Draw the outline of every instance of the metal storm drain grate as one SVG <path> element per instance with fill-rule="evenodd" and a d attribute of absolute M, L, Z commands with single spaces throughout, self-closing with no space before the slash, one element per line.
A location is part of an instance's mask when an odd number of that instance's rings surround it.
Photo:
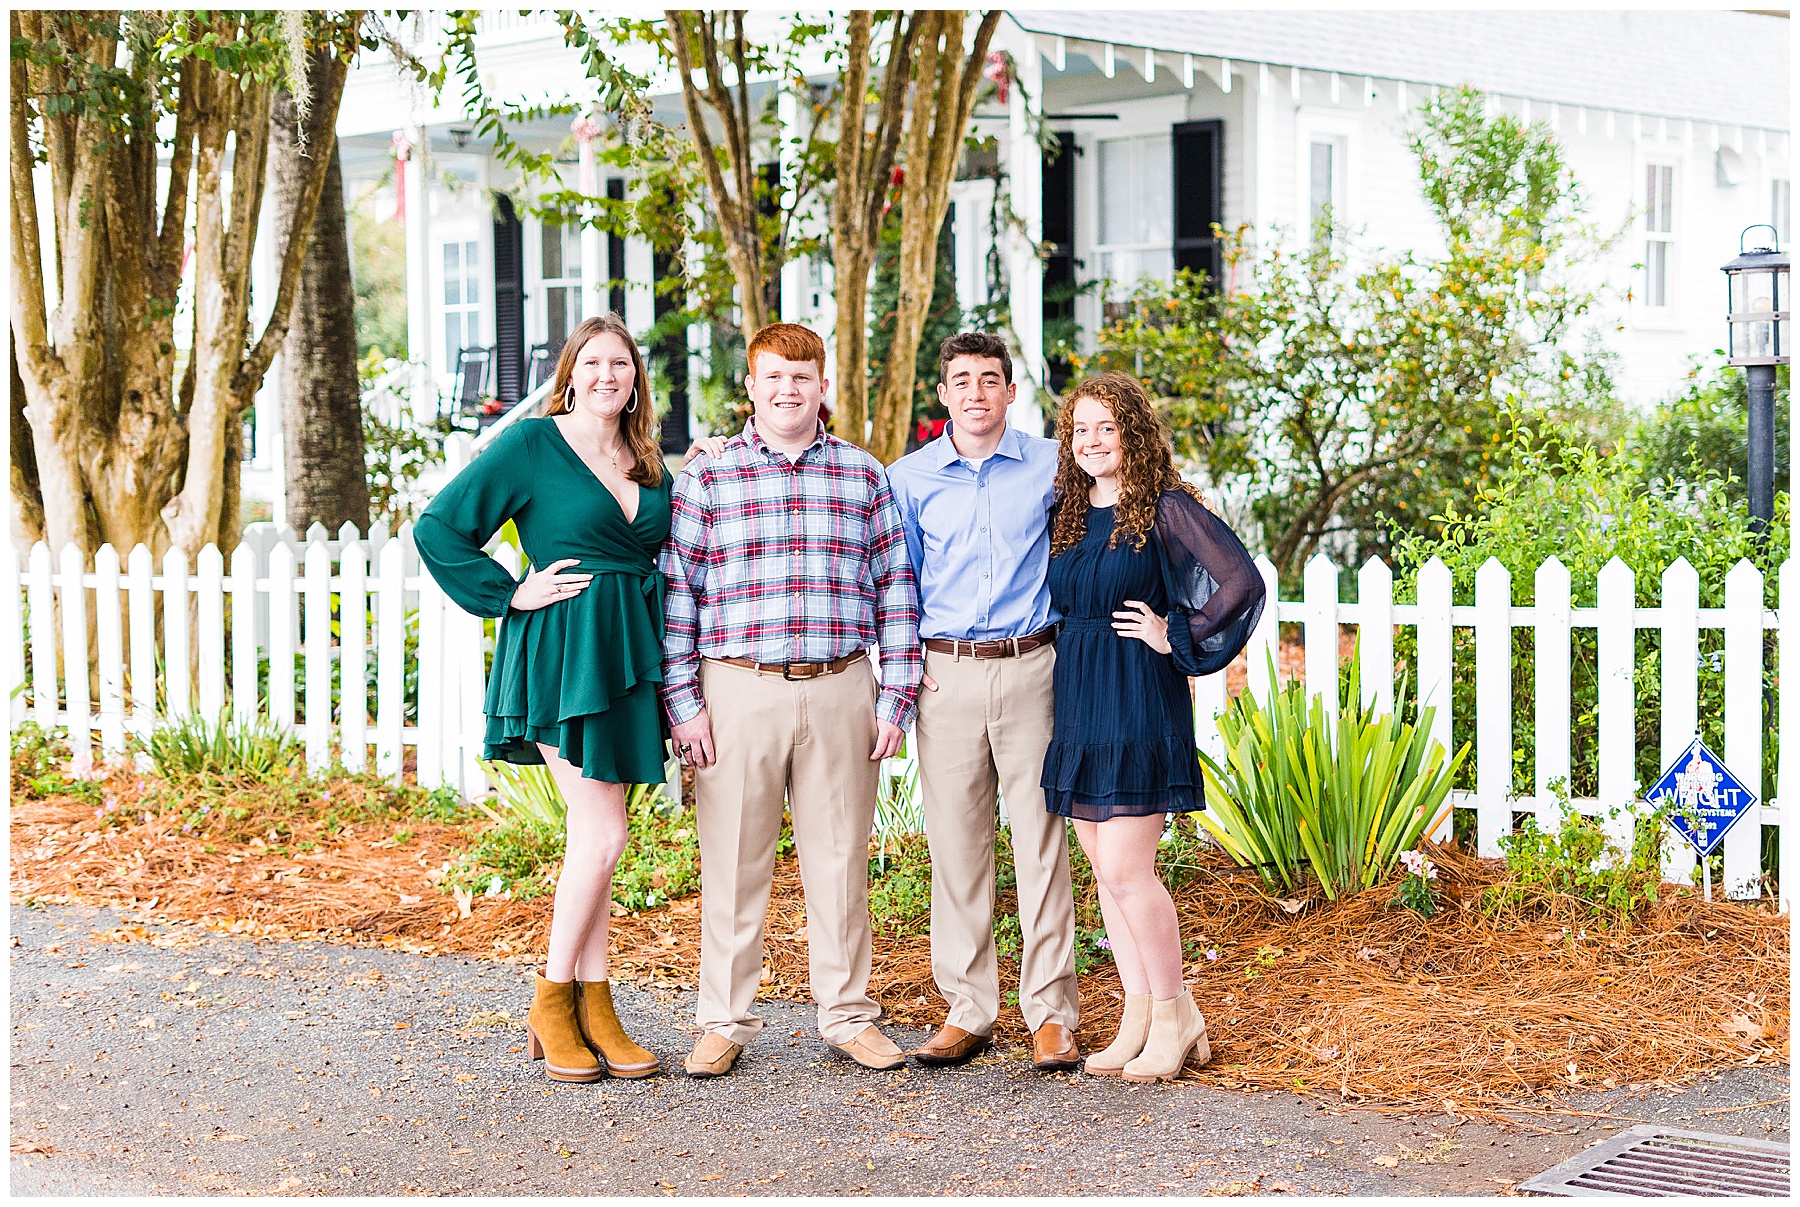
<path fill-rule="evenodd" d="M 1772 1142 L 1639 1124 L 1594 1146 L 1554 1168 L 1518 1184 L 1517 1191 L 1558 1196 L 1625 1196 L 1788 1197 L 1790 1188 L 1789 1146 Z"/>

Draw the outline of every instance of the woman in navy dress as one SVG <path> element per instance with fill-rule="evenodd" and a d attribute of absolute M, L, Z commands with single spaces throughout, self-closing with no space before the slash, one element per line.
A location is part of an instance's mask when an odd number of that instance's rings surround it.
<path fill-rule="evenodd" d="M 1080 383 L 1068 394 L 1057 421 L 1060 456 L 1048 583 L 1062 619 L 1054 678 L 1054 728 L 1042 779 L 1048 810 L 1070 818 L 1096 877 L 1107 933 L 1127 998 L 1119 1032 L 1109 1047 L 1086 1058 L 1085 1071 L 1143 1082 L 1175 1078 L 1189 1059 L 1204 1065 L 1210 1054 L 1205 1023 L 1184 981 L 1179 923 L 1172 898 L 1156 874 L 1155 856 L 1168 814 L 1204 807 L 1188 676 L 1219 671 L 1241 650 L 1263 609 L 1264 583 L 1242 544 L 1174 471 L 1168 434 L 1140 383 L 1124 374 L 1106 373 Z"/>

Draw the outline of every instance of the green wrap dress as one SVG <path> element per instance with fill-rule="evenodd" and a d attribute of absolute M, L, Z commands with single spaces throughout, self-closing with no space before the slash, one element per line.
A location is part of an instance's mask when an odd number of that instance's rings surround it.
<path fill-rule="evenodd" d="M 521 764 L 542 764 L 537 742 L 553 747 L 588 779 L 625 784 L 661 782 L 664 777 L 664 727 L 657 691 L 662 678 L 663 584 L 655 559 L 670 529 L 670 473 L 655 487 L 640 487 L 637 515 L 628 521 L 619 503 L 570 446 L 552 418 L 517 421 L 441 490 L 414 526 L 414 541 L 422 561 L 450 597 L 473 615 L 502 618 L 485 701 L 485 757 Z M 564 571 L 592 573 L 590 585 L 573 597 L 527 612 L 509 607 L 518 582 L 481 548 L 509 518 L 533 567 L 575 557 L 579 564 Z"/>

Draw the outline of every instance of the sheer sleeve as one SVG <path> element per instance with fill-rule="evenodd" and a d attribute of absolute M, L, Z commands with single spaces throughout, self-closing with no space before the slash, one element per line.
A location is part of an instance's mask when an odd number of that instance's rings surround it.
<path fill-rule="evenodd" d="M 464 610 L 483 617 L 505 616 L 517 583 L 501 564 L 484 552 L 483 545 L 531 498 L 531 465 L 522 425 L 514 425 L 443 487 L 414 525 L 414 543 L 421 561 L 448 595 Z"/>
<path fill-rule="evenodd" d="M 1155 530 L 1163 577 L 1171 607 L 1169 638 L 1176 667 L 1188 676 L 1206 675 L 1223 669 L 1245 645 L 1263 610 L 1266 588 L 1251 556 L 1230 528 L 1203 504 L 1181 491 L 1166 491 L 1158 502 Z"/>

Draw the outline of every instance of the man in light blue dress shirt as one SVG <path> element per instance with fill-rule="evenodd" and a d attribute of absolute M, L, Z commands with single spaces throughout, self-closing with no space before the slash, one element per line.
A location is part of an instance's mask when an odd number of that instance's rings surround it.
<path fill-rule="evenodd" d="M 1074 915 L 1064 820 L 1046 811 L 1039 780 L 1053 725 L 1052 683 L 1056 621 L 1047 584 L 1050 540 L 1048 526 L 1058 455 L 1057 442 L 1025 434 L 1005 422 L 1014 394 L 1011 359 L 1003 341 L 988 333 L 962 333 L 943 342 L 938 393 L 951 415 L 944 434 L 888 469 L 919 586 L 927 690 L 920 692 L 915 736 L 933 875 L 931 931 L 933 975 L 950 1008 L 944 1026 L 913 1055 L 924 1065 L 961 1065 L 988 1046 L 1000 1003 L 994 922 L 997 789 L 1006 802 L 1014 855 L 1021 935 L 1019 1006 L 1034 1037 L 1034 1064 L 1049 1071 L 1077 1066 L 1078 995 L 1073 956 Z"/>

